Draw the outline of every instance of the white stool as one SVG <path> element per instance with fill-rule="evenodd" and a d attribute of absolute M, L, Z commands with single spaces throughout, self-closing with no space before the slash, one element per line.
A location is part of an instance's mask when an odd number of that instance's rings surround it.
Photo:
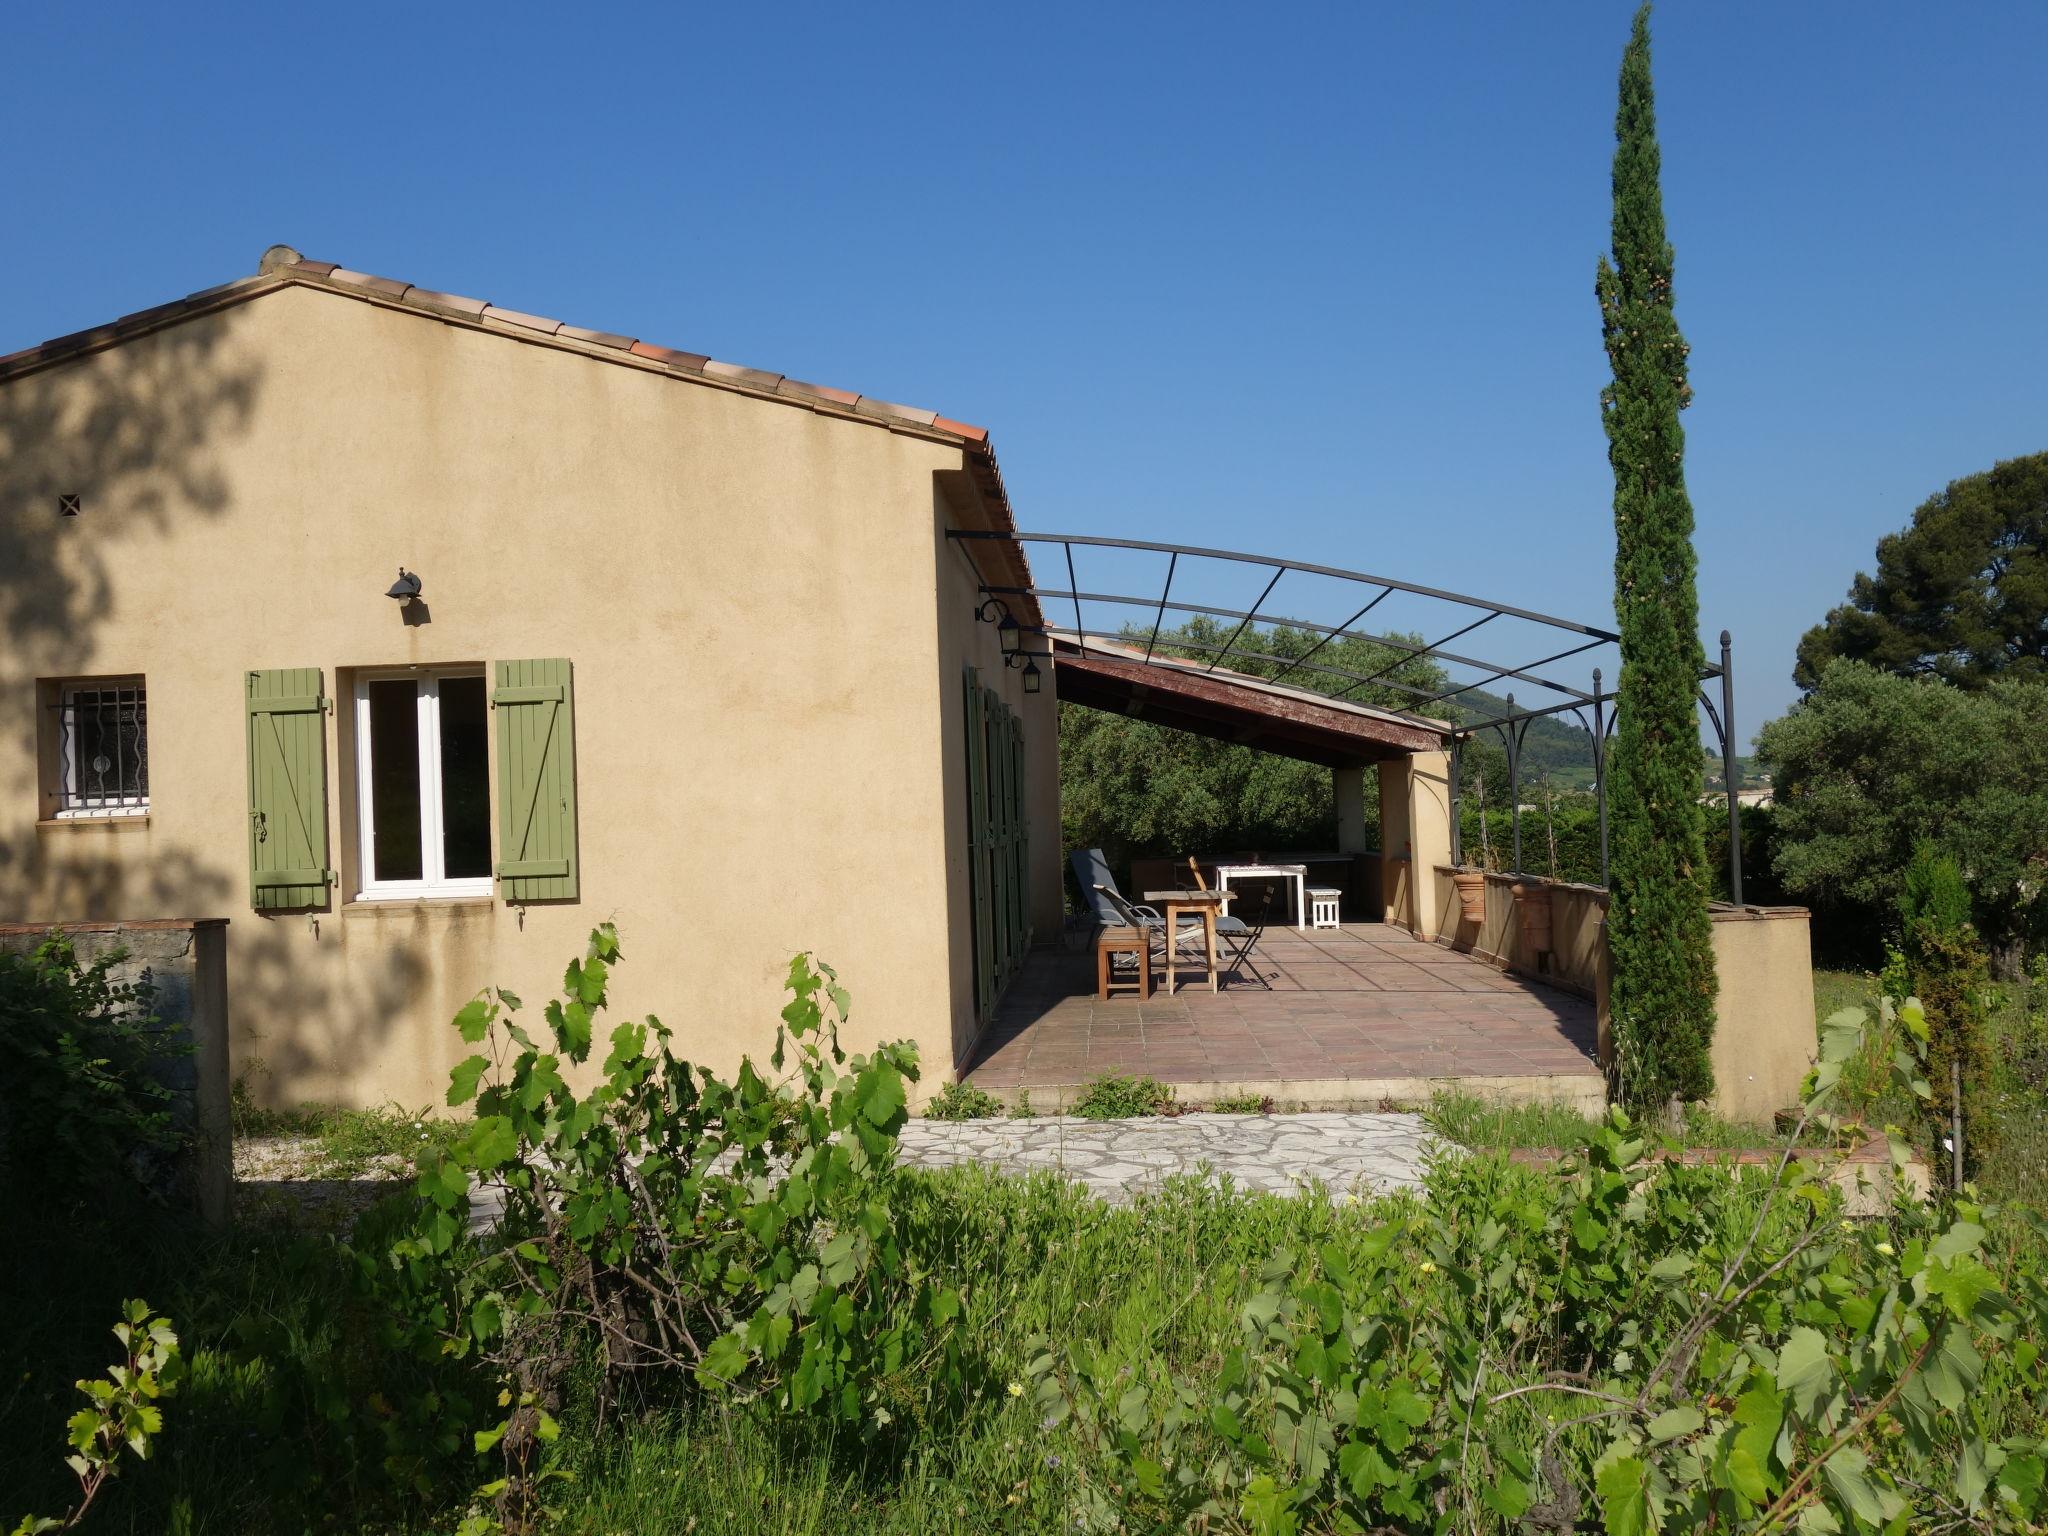
<path fill-rule="evenodd" d="M 1310 887 L 1307 892 L 1311 907 L 1311 927 L 1317 929 L 1335 929 L 1340 926 L 1339 909 L 1342 892 L 1338 888 L 1320 887 Z"/>

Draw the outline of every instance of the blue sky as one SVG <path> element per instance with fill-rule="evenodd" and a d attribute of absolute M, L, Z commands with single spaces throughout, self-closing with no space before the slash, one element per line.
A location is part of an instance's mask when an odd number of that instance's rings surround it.
<path fill-rule="evenodd" d="M 1610 612 L 1611 496 L 1596 403 L 1605 372 L 1590 281 L 1606 239 L 1614 86 L 1629 4 L 1416 4 L 1399 6 L 635 7 L 7 7 L 1 21 L 0 352 L 251 271 L 265 244 L 930 408 L 990 427 L 1025 526 L 1219 545 L 1384 573 L 1602 623 Z M 1654 21 L 1666 195 L 1698 402 L 1687 414 L 1704 632 L 1735 631 L 1744 736 L 1791 701 L 1791 649 L 1925 495 L 1998 459 L 2048 448 L 2047 6 L 1709 3 L 1666 3 Z"/>

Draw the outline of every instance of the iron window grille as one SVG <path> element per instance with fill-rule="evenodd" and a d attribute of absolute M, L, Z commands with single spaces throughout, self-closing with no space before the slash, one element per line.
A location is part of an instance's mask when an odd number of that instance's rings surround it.
<path fill-rule="evenodd" d="M 57 815 L 64 817 L 143 815 L 150 810 L 146 691 L 141 682 L 68 685 L 61 690 L 58 705 Z"/>

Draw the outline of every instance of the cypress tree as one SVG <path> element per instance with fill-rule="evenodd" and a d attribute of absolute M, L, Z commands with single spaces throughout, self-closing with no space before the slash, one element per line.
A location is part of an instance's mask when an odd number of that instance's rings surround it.
<path fill-rule="evenodd" d="M 1615 747 L 1610 755 L 1611 889 L 1608 930 L 1612 969 L 1613 1091 L 1622 1101 L 1642 1108 L 1707 1097 L 1714 1090 L 1709 1054 L 1716 994 L 1701 805 L 1702 757 L 1695 698 L 1704 659 L 1698 634 L 1692 508 L 1684 485 L 1681 410 L 1690 401 L 1687 352 L 1673 313 L 1673 253 L 1664 228 L 1646 2 L 1637 13 L 1621 66 L 1612 183 L 1612 260 L 1601 258 L 1596 285 L 1612 379 L 1601 398 L 1614 482 L 1616 607 L 1622 656 Z"/>

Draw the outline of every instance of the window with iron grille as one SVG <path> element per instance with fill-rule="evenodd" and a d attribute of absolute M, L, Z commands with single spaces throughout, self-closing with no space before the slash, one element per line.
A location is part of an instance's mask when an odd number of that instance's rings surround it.
<path fill-rule="evenodd" d="M 56 814 L 62 817 L 141 815 L 150 809 L 146 693 L 141 679 L 65 684 L 59 691 L 57 710 Z"/>

